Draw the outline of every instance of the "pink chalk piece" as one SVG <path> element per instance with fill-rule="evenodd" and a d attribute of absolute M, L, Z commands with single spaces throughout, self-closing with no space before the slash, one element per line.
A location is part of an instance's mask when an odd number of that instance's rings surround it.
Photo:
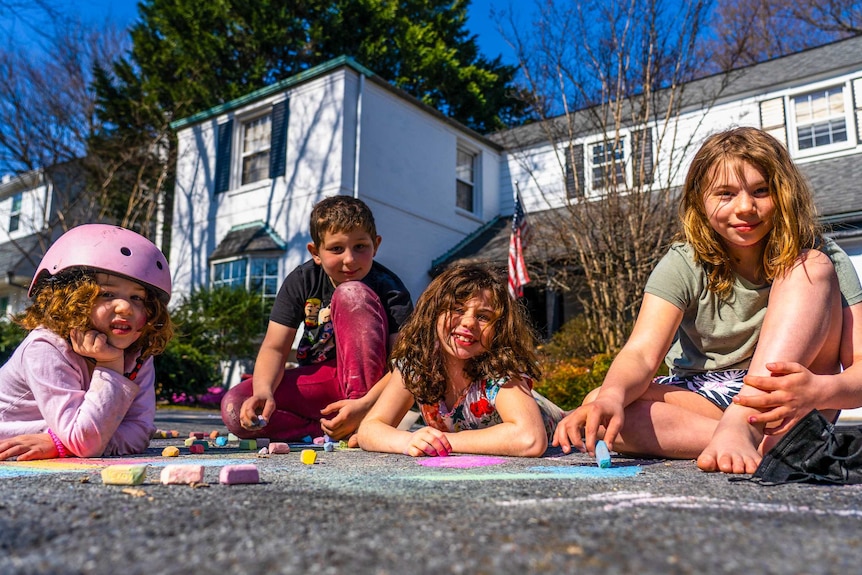
<path fill-rule="evenodd" d="M 470 468 L 504 464 L 506 460 L 498 457 L 470 455 L 453 455 L 446 457 L 435 457 L 423 458 L 416 460 L 419 465 L 430 467 L 455 468 Z"/>
<path fill-rule="evenodd" d="M 189 446 L 189 452 L 193 454 L 202 454 L 204 451 L 204 446 L 199 444 L 193 444 Z"/>
<path fill-rule="evenodd" d="M 259 483 L 259 472 L 257 466 L 250 464 L 238 464 L 234 465 L 228 465 L 221 468 L 219 475 L 219 482 L 226 485 L 245 484 L 254 484 Z"/>
<path fill-rule="evenodd" d="M 323 445 L 325 440 L 323 436 L 319 437 L 315 437 L 313 440 L 313 444 L 318 445 Z"/>
<path fill-rule="evenodd" d="M 290 453 L 290 448 L 289 444 L 281 442 L 271 442 L 268 447 L 270 454 L 286 454 Z"/>
<path fill-rule="evenodd" d="M 181 484 L 202 483 L 204 475 L 204 465 L 182 464 L 172 464 L 166 466 L 162 469 L 160 477 L 161 483 L 166 485 L 171 484 Z"/>

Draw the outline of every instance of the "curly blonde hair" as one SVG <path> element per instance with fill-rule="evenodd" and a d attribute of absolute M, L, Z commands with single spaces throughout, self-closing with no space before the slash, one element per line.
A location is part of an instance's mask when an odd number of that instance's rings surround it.
<path fill-rule="evenodd" d="M 90 329 L 90 315 L 101 290 L 97 281 L 95 272 L 80 270 L 69 270 L 55 276 L 41 285 L 33 297 L 33 303 L 12 319 L 27 331 L 42 326 L 68 340 L 72 329 L 85 330 Z M 146 288 L 147 295 L 144 304 L 148 320 L 138 339 L 126 352 L 140 352 L 141 358 L 161 354 L 173 336 L 174 328 L 166 305 L 152 289 Z"/>
<path fill-rule="evenodd" d="M 391 366 L 401 371 L 405 386 L 421 404 L 434 404 L 444 397 L 447 385 L 444 358 L 436 328 L 439 317 L 452 312 L 456 307 L 487 290 L 490 294 L 490 303 L 495 312 L 494 318 L 486 329 L 495 329 L 489 350 L 467 361 L 464 370 L 466 377 L 472 382 L 488 377 L 503 377 L 520 378 L 523 374 L 537 380 L 541 375 L 535 351 L 536 337 L 527 320 L 524 307 L 509 297 L 505 281 L 488 266 L 471 264 L 453 266 L 435 278 L 418 300 L 415 310 L 401 329 L 390 358 Z"/>
<path fill-rule="evenodd" d="M 770 282 L 790 270 L 803 250 L 816 247 L 821 239 L 821 229 L 816 220 L 816 213 L 810 187 L 783 144 L 764 131 L 749 127 L 741 127 L 712 135 L 704 143 L 695 155 L 685 180 L 680 207 L 683 239 L 693 247 L 697 261 L 706 267 L 708 276 L 708 289 L 723 298 L 730 294 L 734 280 L 734 274 L 728 254 L 718 234 L 710 225 L 705 209 L 704 196 L 714 182 L 720 169 L 733 163 L 746 162 L 760 171 L 766 180 L 775 208 L 772 219 L 773 228 L 768 235 L 762 259 L 763 278 Z"/>

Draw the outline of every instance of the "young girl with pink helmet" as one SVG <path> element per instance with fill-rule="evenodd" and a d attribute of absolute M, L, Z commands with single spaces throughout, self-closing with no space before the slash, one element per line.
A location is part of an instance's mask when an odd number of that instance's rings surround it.
<path fill-rule="evenodd" d="M 67 231 L 48 249 L 37 269 L 28 293 L 33 303 L 13 320 L 30 332 L 0 371 L 0 460 L 16 457 L 21 460 L 74 456 L 87 457 L 145 452 L 154 429 L 155 402 L 153 357 L 163 351 L 174 332 L 167 308 L 171 292 L 170 270 L 163 254 L 151 241 L 128 229 L 102 224 L 86 224 Z"/>

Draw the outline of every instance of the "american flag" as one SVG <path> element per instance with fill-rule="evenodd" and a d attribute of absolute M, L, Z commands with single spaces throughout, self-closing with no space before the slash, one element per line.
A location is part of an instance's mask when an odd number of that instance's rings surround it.
<path fill-rule="evenodd" d="M 514 210 L 509 248 L 508 269 L 508 289 L 512 298 L 516 299 L 523 296 L 523 286 L 530 282 L 523 255 L 523 251 L 526 247 L 530 229 L 517 188 L 514 199 Z"/>

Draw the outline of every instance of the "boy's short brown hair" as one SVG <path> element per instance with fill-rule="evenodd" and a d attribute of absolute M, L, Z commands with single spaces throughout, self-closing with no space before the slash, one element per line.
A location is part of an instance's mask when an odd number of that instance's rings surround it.
<path fill-rule="evenodd" d="M 337 195 L 320 200 L 312 210 L 310 218 L 310 233 L 315 246 L 321 246 L 324 233 L 343 232 L 349 232 L 358 228 L 368 233 L 374 240 L 377 236 L 376 227 L 373 215 L 369 207 L 362 200 L 349 196 Z"/>

